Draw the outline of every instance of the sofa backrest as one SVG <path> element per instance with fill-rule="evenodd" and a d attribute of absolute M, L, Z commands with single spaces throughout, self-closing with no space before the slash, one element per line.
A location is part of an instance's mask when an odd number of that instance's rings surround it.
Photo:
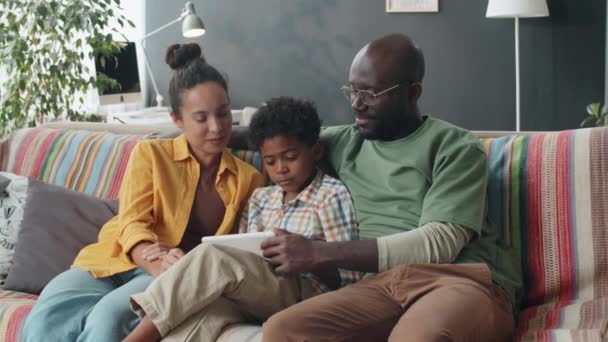
<path fill-rule="evenodd" d="M 137 142 L 149 136 L 141 134 L 113 133 L 105 131 L 94 131 L 59 128 L 39 127 L 21 129 L 14 132 L 4 141 L 0 145 L 0 154 L 2 158 L 0 166 L 0 170 L 31 177 L 47 183 L 56 185 L 104 198 L 113 199 L 118 197 L 120 186 L 131 151 Z M 258 154 L 252 151 L 240 150 L 232 150 L 236 156 L 261 169 L 261 159 Z M 150 138 L 158 138 L 158 135 L 150 134 Z"/>
<path fill-rule="evenodd" d="M 3 161 L 2 170 L 21 175 L 33 177 L 47 183 L 56 185 L 104 198 L 117 198 L 119 189 L 130 153 L 135 145 L 142 137 L 141 135 L 119 134 L 104 132 L 92 132 L 81 130 L 57 129 L 40 127 L 21 129 L 12 133 L 8 140 L 7 152 Z"/>
<path fill-rule="evenodd" d="M 514 247 L 515 253 L 521 258 L 526 290 L 525 306 L 540 305 L 544 303 L 554 303 L 559 306 L 568 304 L 574 300 L 584 300 L 608 296 L 608 181 L 608 127 L 597 128 L 496 138 L 482 140 L 489 158 L 488 217 L 498 228 L 503 242 Z"/>

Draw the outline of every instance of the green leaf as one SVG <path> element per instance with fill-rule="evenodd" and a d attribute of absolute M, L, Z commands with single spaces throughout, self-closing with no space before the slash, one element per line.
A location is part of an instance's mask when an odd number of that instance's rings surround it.
<path fill-rule="evenodd" d="M 592 103 L 587 106 L 586 110 L 589 115 L 597 116 L 599 112 L 600 104 L 599 102 L 595 102 L 597 103 Z"/>
<path fill-rule="evenodd" d="M 590 123 L 595 121 L 595 117 L 593 116 L 588 116 L 581 122 L 580 127 L 584 127 L 588 125 Z"/>
<path fill-rule="evenodd" d="M 39 16 L 44 18 L 46 17 L 48 13 L 48 9 L 44 4 L 40 4 L 37 8 L 36 11 L 38 15 Z"/>

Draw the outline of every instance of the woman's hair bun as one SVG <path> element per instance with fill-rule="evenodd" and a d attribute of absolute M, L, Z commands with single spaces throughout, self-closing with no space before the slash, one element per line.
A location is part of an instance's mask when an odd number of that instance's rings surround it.
<path fill-rule="evenodd" d="M 165 58 L 166 63 L 174 70 L 180 69 L 186 67 L 189 63 L 198 58 L 205 62 L 201 49 L 199 45 L 195 43 L 190 43 L 186 44 L 174 44 L 168 47 Z"/>

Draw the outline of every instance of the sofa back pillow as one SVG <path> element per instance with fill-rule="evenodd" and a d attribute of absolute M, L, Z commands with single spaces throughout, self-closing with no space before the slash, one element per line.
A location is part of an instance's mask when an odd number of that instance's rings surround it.
<path fill-rule="evenodd" d="M 66 189 L 62 187 L 46 184 L 30 177 L 28 187 L 24 210 L 24 216 L 18 235 L 12 265 L 5 282 L 4 289 L 29 293 L 38 294 L 52 278 L 70 267 L 79 251 L 86 245 L 96 242 L 100 228 L 118 212 L 118 200 L 103 200 L 93 196 Z"/>

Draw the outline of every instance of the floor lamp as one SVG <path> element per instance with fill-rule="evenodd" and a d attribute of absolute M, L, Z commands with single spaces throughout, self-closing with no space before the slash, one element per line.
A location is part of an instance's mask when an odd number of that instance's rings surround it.
<path fill-rule="evenodd" d="M 520 109 L 520 73 L 519 50 L 519 18 L 540 17 L 544 17 L 549 15 L 546 0 L 489 0 L 486 15 L 489 18 L 515 18 L 515 50 L 516 84 L 516 131 L 520 131 L 521 116 Z"/>
<path fill-rule="evenodd" d="M 161 109 L 164 98 L 160 93 L 153 75 L 145 45 L 145 40 L 151 36 L 167 28 L 176 23 L 182 21 L 182 35 L 188 38 L 197 37 L 203 35 L 206 31 L 203 22 L 196 14 L 194 6 L 191 2 L 187 2 L 184 7 L 180 16 L 176 19 L 160 27 L 145 35 L 141 40 L 142 50 L 144 54 L 147 72 L 152 82 L 156 96 L 155 99 L 157 104 L 157 108 Z"/>

